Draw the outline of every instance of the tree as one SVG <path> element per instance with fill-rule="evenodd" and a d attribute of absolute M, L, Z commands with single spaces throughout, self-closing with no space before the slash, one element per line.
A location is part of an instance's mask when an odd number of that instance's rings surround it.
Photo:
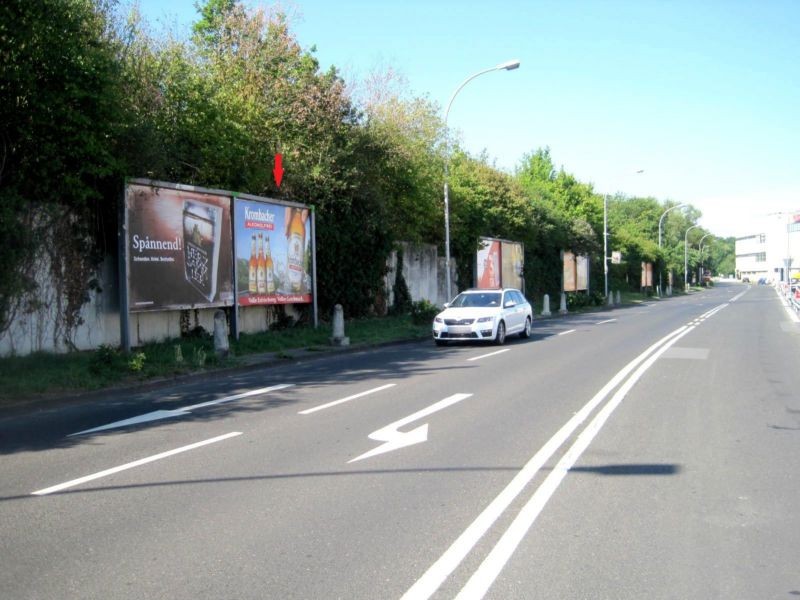
<path fill-rule="evenodd" d="M 2 160 L 0 164 L 0 236 L 4 241 L 0 248 L 0 333 L 7 329 L 16 311 L 36 310 L 43 301 L 53 303 L 57 344 L 63 342 L 70 346 L 72 333 L 80 321 L 79 313 L 93 284 L 94 270 L 105 250 L 105 222 L 116 210 L 105 199 L 117 197 L 122 165 L 113 148 L 124 118 L 120 108 L 121 85 L 116 57 L 116 44 L 110 33 L 107 4 L 90 0 L 9 0 L 0 6 L 0 52 L 3 57 L 0 81 L 0 129 L 2 133 Z M 56 290 L 46 299 L 36 296 L 40 290 L 36 278 L 49 268 Z"/>

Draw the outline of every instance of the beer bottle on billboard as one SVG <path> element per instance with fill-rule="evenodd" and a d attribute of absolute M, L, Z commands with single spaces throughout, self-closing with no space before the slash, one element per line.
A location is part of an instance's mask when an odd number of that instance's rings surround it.
<path fill-rule="evenodd" d="M 258 239 L 257 274 L 257 293 L 262 294 L 266 294 L 266 271 L 265 273 L 266 263 L 263 252 L 263 237 L 262 233 L 258 233 Z"/>
<path fill-rule="evenodd" d="M 265 238 L 265 248 L 264 252 L 265 256 L 265 267 L 266 289 L 266 294 L 274 294 L 276 290 L 274 275 L 274 266 L 271 254 L 269 237 L 268 234 Z"/>
<path fill-rule="evenodd" d="M 248 290 L 251 295 L 257 293 L 257 260 L 256 237 L 254 233 L 251 237 L 251 250 L 249 262 L 249 267 Z"/>
<path fill-rule="evenodd" d="M 303 278 L 303 262 L 305 246 L 305 226 L 302 219 L 300 209 L 294 209 L 289 228 L 288 253 L 287 251 L 288 272 L 291 291 L 296 293 L 301 290 Z"/>

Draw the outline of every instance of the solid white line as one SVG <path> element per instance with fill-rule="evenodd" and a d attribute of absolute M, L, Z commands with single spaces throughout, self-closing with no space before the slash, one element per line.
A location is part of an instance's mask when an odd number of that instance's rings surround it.
<path fill-rule="evenodd" d="M 566 335 L 572 333 L 576 331 L 575 329 L 570 329 L 572 330 L 569 330 L 562 332 L 558 334 L 559 336 Z"/>
<path fill-rule="evenodd" d="M 602 321 L 596 323 L 596 325 L 599 325 L 616 321 L 618 319 L 614 318 L 611 318 L 613 319 L 610 319 Z"/>
<path fill-rule="evenodd" d="M 325 404 L 309 409 L 301 411 L 297 414 L 305 415 L 326 409 L 361 397 L 377 392 L 390 388 L 397 384 L 391 383 L 353 395 Z"/>
<path fill-rule="evenodd" d="M 414 584 L 402 597 L 401 600 L 425 600 L 431 597 L 452 572 L 456 569 L 471 550 L 530 482 L 546 463 L 612 390 L 644 360 L 672 338 L 687 330 L 685 325 L 656 342 L 622 369 L 543 446 L 500 493 L 450 546 L 445 552 Z"/>
<path fill-rule="evenodd" d="M 248 397 L 264 394 L 270 392 L 292 387 L 294 384 L 281 384 L 277 385 L 258 389 L 214 400 L 201 403 L 178 409 L 182 411 L 190 411 L 198 408 L 202 408 L 236 400 Z"/>
<path fill-rule="evenodd" d="M 33 492 L 32 495 L 42 496 L 56 492 L 129 469 L 133 468 L 171 456 L 234 437 L 242 435 L 242 432 L 232 432 L 227 434 L 185 446 L 155 455 L 89 475 L 63 483 Z"/>
<path fill-rule="evenodd" d="M 456 600 L 480 600 L 491 586 L 562 481 L 570 469 L 593 440 L 613 412 L 636 383 L 658 358 L 676 342 L 695 328 L 689 327 L 663 345 L 642 364 L 635 372 L 620 388 L 584 430 L 529 500 L 495 546 L 456 597 Z"/>
<path fill-rule="evenodd" d="M 493 356 L 504 353 L 509 351 L 509 349 L 502 349 L 504 350 L 499 350 L 488 354 L 482 355 L 468 359 L 466 360 L 470 361 L 474 361 Z"/>

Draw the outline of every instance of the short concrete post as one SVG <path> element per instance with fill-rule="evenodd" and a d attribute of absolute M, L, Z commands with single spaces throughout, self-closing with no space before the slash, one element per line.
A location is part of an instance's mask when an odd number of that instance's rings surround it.
<path fill-rule="evenodd" d="M 349 337 L 345 337 L 344 324 L 343 308 L 341 304 L 336 304 L 334 308 L 333 319 L 333 333 L 330 339 L 331 344 L 335 346 L 349 346 Z"/>
<path fill-rule="evenodd" d="M 615 301 L 615 305 L 621 305 L 621 293 L 618 289 L 616 292 Z"/>
<path fill-rule="evenodd" d="M 214 314 L 214 347 L 216 355 L 220 358 L 226 358 L 229 354 L 229 342 L 227 332 L 227 325 L 225 312 L 222 310 L 216 310 Z"/>
<path fill-rule="evenodd" d="M 560 314 L 564 315 L 568 313 L 567 306 L 566 298 L 566 294 L 562 291 L 560 298 L 560 303 L 559 314 Z"/>
<path fill-rule="evenodd" d="M 606 304 L 609 308 L 614 306 L 614 298 L 613 291 L 609 291 Z"/>
<path fill-rule="evenodd" d="M 550 299 L 548 294 L 544 294 L 543 301 L 543 309 L 541 315 L 549 317 L 552 314 L 550 310 Z"/>

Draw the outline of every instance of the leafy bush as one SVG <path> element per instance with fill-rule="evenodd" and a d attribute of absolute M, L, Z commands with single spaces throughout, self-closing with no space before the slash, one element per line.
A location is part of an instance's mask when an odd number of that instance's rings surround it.
<path fill-rule="evenodd" d="M 411 303 L 411 315 L 412 323 L 419 325 L 430 324 L 433 320 L 433 319 L 440 310 L 437 306 L 426 300 Z"/>

